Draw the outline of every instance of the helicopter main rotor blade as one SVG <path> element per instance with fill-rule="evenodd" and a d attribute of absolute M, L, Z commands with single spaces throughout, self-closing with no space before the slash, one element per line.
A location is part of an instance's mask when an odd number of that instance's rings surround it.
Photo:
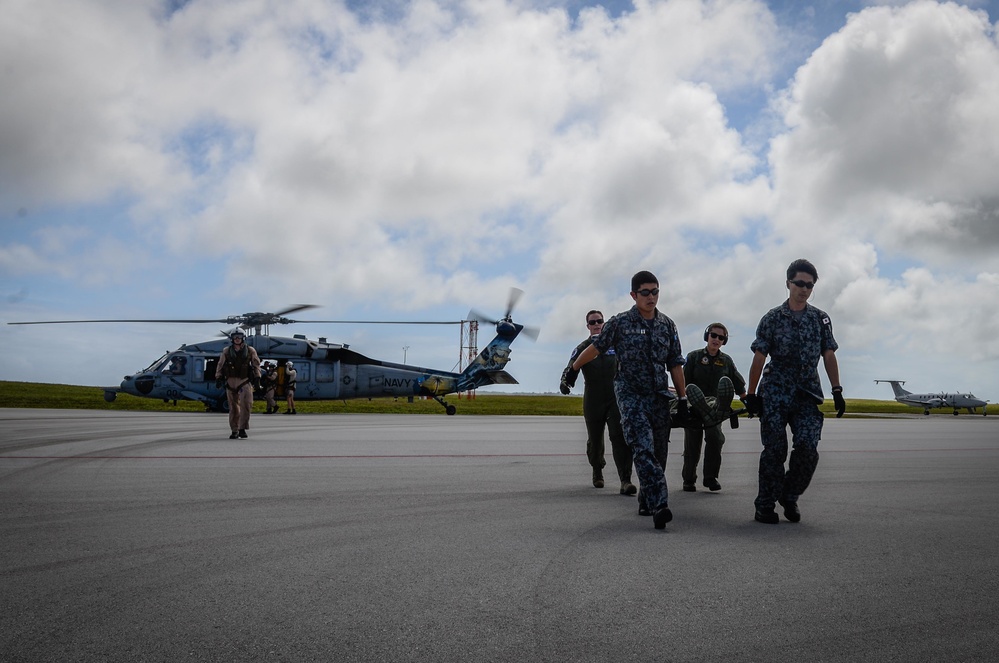
<path fill-rule="evenodd" d="M 77 320 L 33 321 L 15 322 L 8 322 L 9 325 L 71 324 L 92 323 L 202 323 L 225 324 L 249 324 L 241 321 L 242 316 L 233 316 L 232 318 L 220 319 L 111 319 Z M 451 325 L 462 324 L 463 321 L 386 321 L 364 320 L 287 320 L 287 323 L 308 324 L 387 324 L 410 325 Z"/>
<path fill-rule="evenodd" d="M 284 316 L 288 314 L 319 307 L 319 305 L 303 304 L 301 305 L 297 305 L 273 314 L 275 317 L 279 317 Z"/>
<path fill-rule="evenodd" d="M 461 324 L 465 321 L 384 321 L 362 320 L 292 320 L 288 322 L 293 322 L 299 324 L 381 324 L 406 325 L 450 325 Z"/>
<path fill-rule="evenodd" d="M 190 319 L 186 320 L 178 319 L 99 319 L 97 320 L 72 320 L 40 321 L 10 322 L 6 324 L 13 325 L 61 324 L 102 323 L 217 323 L 226 323 L 227 319 Z"/>

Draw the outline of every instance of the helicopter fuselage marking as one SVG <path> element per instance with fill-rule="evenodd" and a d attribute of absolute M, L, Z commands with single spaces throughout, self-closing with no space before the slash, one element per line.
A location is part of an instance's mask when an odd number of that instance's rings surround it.
<path fill-rule="evenodd" d="M 394 378 L 388 378 L 384 379 L 385 386 L 398 387 L 408 387 L 412 383 L 412 379 Z"/>

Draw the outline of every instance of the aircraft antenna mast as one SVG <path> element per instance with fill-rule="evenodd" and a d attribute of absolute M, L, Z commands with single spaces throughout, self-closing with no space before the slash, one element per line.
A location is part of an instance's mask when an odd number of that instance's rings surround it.
<path fill-rule="evenodd" d="M 477 341 L 478 321 L 474 320 L 461 320 L 461 341 L 459 361 L 459 372 L 463 370 L 474 361 L 478 354 Z"/>
<path fill-rule="evenodd" d="M 461 320 L 461 343 L 459 361 L 459 372 L 462 371 L 475 360 L 478 354 L 477 343 L 478 320 Z M 469 400 L 475 397 L 475 389 L 467 391 L 466 396 Z M 460 400 L 461 396 L 460 391 L 457 395 Z"/>

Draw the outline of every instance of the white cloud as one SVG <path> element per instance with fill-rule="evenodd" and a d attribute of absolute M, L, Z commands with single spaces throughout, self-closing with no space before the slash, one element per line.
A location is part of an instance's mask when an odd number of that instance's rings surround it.
<path fill-rule="evenodd" d="M 655 271 L 664 286 L 663 307 L 697 343 L 707 320 L 724 319 L 738 338 L 729 348 L 748 369 L 748 339 L 763 312 L 784 299 L 783 270 L 794 257 L 813 259 L 822 277 L 814 301 L 834 316 L 847 381 L 872 356 L 961 347 L 968 328 L 999 339 L 999 322 L 984 303 L 997 300 L 999 201 L 994 184 L 999 158 L 999 51 L 989 17 L 958 4 L 921 1 L 870 7 L 852 16 L 802 64 L 773 107 L 735 123 L 725 101 L 772 95 L 789 49 L 808 41 L 779 25 L 765 3 L 746 0 L 642 0 L 614 17 L 596 5 L 571 16 L 556 5 L 498 0 L 393 3 L 355 15 L 342 3 L 314 0 L 192 1 L 168 15 L 157 2 L 6 1 L 0 24 L 3 94 L 0 98 L 0 216 L 26 207 L 30 213 L 0 235 L 0 270 L 19 293 L 21 275 L 67 288 L 67 298 L 100 297 L 102 284 L 118 283 L 165 298 L 184 317 L 194 305 L 220 316 L 238 313 L 232 301 L 327 304 L 319 317 L 340 318 L 352 311 L 415 312 L 475 308 L 498 316 L 512 284 L 526 289 L 518 320 L 543 325 L 542 341 L 513 372 L 530 388 L 553 388 L 566 351 L 582 333 L 582 313 L 595 306 L 610 315 L 629 306 L 628 279 L 639 268 Z M 976 348 L 984 358 L 999 358 L 999 347 L 987 341 Z M 769 155 L 760 153 L 757 132 L 772 136 Z M 104 205 L 117 213 L 106 219 L 94 211 Z"/>
<path fill-rule="evenodd" d="M 999 359 L 999 344 L 989 340 L 999 334 L 999 320 L 986 303 L 997 299 L 996 274 L 999 269 L 999 199 L 988 174 L 999 169 L 999 117 L 992 111 L 999 103 L 999 49 L 986 15 L 954 4 L 914 1 L 903 6 L 870 8 L 851 16 L 843 30 L 830 36 L 799 70 L 783 101 L 788 132 L 774 138 L 771 159 L 777 203 L 771 219 L 784 248 L 814 259 L 823 278 L 816 293 L 837 293 L 827 310 L 833 315 L 843 353 L 863 354 L 861 348 L 882 347 L 911 357 L 958 352 L 968 344 L 968 330 L 978 330 L 975 355 L 985 359 Z M 880 274 L 882 262 L 918 265 L 898 275 Z"/>
<path fill-rule="evenodd" d="M 167 156 L 161 153 L 155 127 L 150 127 L 136 87 L 156 68 L 149 45 L 157 39 L 147 14 L 149 3 L 115 4 L 43 0 L 5 2 L 0 27 L 0 59 L 3 63 L 3 94 L 0 98 L 0 202 L 19 207 L 100 201 L 124 189 L 150 195 L 169 187 L 170 178 L 177 176 Z"/>
<path fill-rule="evenodd" d="M 839 231 L 947 268 L 960 268 L 970 255 L 978 266 L 999 269 L 995 248 L 999 243 L 999 201 L 991 174 L 999 167 L 999 116 L 992 110 L 999 107 L 999 49 L 986 15 L 957 5 L 922 1 L 895 8 L 872 8 L 852 16 L 843 30 L 829 37 L 798 73 L 787 95 L 786 117 L 792 131 L 774 140 L 773 169 L 780 202 L 776 219 L 778 230 L 789 232 L 811 222 L 836 225 Z"/>

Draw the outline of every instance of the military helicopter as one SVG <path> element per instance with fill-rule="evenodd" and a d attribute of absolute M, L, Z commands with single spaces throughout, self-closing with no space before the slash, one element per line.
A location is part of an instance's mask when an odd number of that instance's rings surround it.
<path fill-rule="evenodd" d="M 224 387 L 216 387 L 215 373 L 220 354 L 230 342 L 228 336 L 236 329 L 254 332 L 246 337 L 247 344 L 255 348 L 262 362 L 266 360 L 277 364 L 277 398 L 284 397 L 286 365 L 292 361 L 297 372 L 295 399 L 300 401 L 412 396 L 431 397 L 443 406 L 447 415 L 454 415 L 457 409 L 443 398 L 449 394 L 468 391 L 492 384 L 517 384 L 517 380 L 503 369 L 510 360 L 510 345 L 521 333 L 536 339 L 538 330 L 512 322 L 512 309 L 523 293 L 514 287 L 511 291 L 506 312 L 502 318 L 495 320 L 474 311 L 469 312 L 469 321 L 495 324 L 496 337 L 459 373 L 377 360 L 358 353 L 345 344 L 330 343 L 324 337 L 315 342 L 298 333 L 289 338 L 269 335 L 269 325 L 303 323 L 355 324 L 459 324 L 467 322 L 303 320 L 291 320 L 285 315 L 317 307 L 313 305 L 299 305 L 274 313 L 252 312 L 220 319 L 160 320 L 69 320 L 7 323 L 13 325 L 99 323 L 216 323 L 235 326 L 228 332 L 222 332 L 223 338 L 185 345 L 165 354 L 141 371 L 125 377 L 119 387 L 104 387 L 104 400 L 113 402 L 119 392 L 139 397 L 161 399 L 165 402 L 187 400 L 203 402 L 207 411 L 228 411 L 228 404 Z"/>

